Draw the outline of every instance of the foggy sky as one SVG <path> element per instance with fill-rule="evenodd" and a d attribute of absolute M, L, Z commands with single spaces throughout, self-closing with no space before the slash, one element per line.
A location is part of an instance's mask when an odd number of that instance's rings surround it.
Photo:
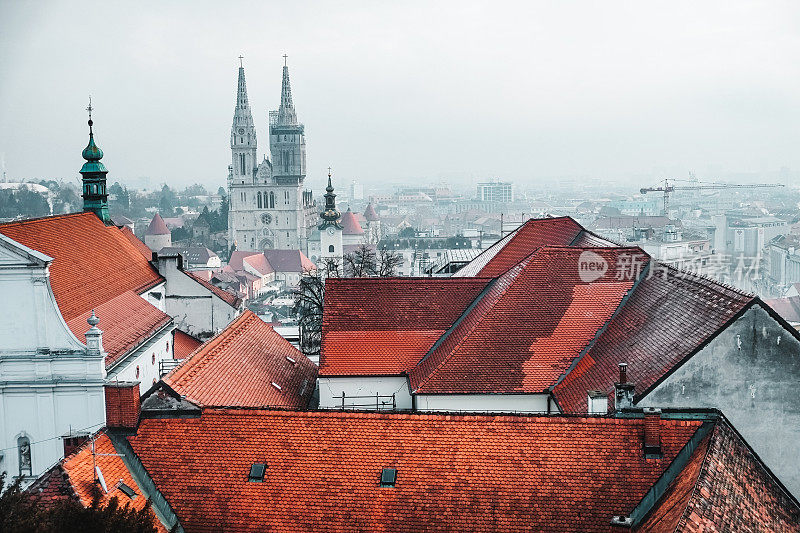
<path fill-rule="evenodd" d="M 309 184 L 318 190 L 329 164 L 340 184 L 356 178 L 367 186 L 405 180 L 462 182 L 496 176 L 524 184 L 549 182 L 561 176 L 646 180 L 694 170 L 703 178 L 731 172 L 800 167 L 800 5 L 795 2 L 375 2 L 34 2 L 0 0 L 0 155 L 4 153 L 9 179 L 62 177 L 74 180 L 82 162 L 79 154 L 87 142 L 86 107 L 89 93 L 93 96 L 96 138 L 113 181 L 142 176 L 181 187 L 196 181 L 215 188 L 225 184 L 230 157 L 229 136 L 235 101 L 238 55 L 242 54 L 259 140 L 259 160 L 267 149 L 267 112 L 279 104 L 282 54 L 288 54 L 295 107 L 307 133 Z"/>

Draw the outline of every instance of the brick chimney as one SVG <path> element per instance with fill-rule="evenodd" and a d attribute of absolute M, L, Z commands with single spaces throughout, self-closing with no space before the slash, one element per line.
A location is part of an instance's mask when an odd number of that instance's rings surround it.
<path fill-rule="evenodd" d="M 655 408 L 644 408 L 644 453 L 646 458 L 661 458 L 662 454 L 660 436 L 661 409 Z"/>
<path fill-rule="evenodd" d="M 106 426 L 110 428 L 135 428 L 138 424 L 140 412 L 140 403 L 139 382 L 106 382 L 105 387 L 106 419 Z"/>
<path fill-rule="evenodd" d="M 635 388 L 635 384 L 627 382 L 627 363 L 621 362 L 619 365 L 619 381 L 615 383 L 615 399 L 614 406 L 616 411 L 632 407 L 633 403 Z"/>

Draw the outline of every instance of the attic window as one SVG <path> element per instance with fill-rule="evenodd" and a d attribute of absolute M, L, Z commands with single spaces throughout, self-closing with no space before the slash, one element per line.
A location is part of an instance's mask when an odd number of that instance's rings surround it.
<path fill-rule="evenodd" d="M 135 490 L 126 484 L 121 480 L 118 484 L 118 489 L 129 497 L 129 498 L 134 499 L 137 495 Z"/>
<path fill-rule="evenodd" d="M 287 356 L 286 357 L 287 361 L 294 365 L 295 363 L 296 365 L 296 360 L 291 357 Z"/>
<path fill-rule="evenodd" d="M 281 386 L 274 382 L 273 382 L 270 384 L 276 388 L 276 389 L 280 391 L 282 390 Z"/>
<path fill-rule="evenodd" d="M 254 463 L 251 467 L 249 472 L 248 481 L 253 482 L 263 482 L 267 465 L 264 463 Z"/>
<path fill-rule="evenodd" d="M 394 487 L 396 482 L 397 474 L 397 468 L 383 468 L 381 473 L 380 482 L 380 487 Z"/>

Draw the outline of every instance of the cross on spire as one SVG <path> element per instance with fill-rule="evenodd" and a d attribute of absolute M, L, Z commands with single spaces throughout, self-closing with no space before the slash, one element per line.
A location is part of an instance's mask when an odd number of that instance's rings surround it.
<path fill-rule="evenodd" d="M 284 66 L 287 66 L 287 60 L 288 56 L 285 54 L 283 55 L 284 61 Z"/>
<path fill-rule="evenodd" d="M 330 179 L 331 175 L 331 168 L 329 165 L 328 170 L 328 176 Z"/>
<path fill-rule="evenodd" d="M 243 66 L 243 57 L 244 56 L 240 55 L 238 57 L 240 61 L 240 68 L 244 67 Z"/>
<path fill-rule="evenodd" d="M 92 131 L 93 122 L 92 119 L 92 115 L 93 107 L 91 101 L 91 95 L 89 95 L 89 104 L 86 109 L 89 117 L 88 124 L 90 127 L 90 136 L 93 132 Z"/>

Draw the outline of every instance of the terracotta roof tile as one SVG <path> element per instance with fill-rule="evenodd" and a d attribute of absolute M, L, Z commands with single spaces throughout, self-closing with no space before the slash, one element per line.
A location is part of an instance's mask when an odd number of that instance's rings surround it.
<path fill-rule="evenodd" d="M 628 381 L 635 383 L 637 396 L 642 394 L 660 378 L 694 352 L 708 339 L 715 334 L 742 309 L 753 301 L 753 297 L 709 280 L 655 262 L 637 285 L 618 314 L 611 321 L 588 352 L 553 390 L 560 406 L 565 412 L 587 412 L 587 390 L 612 391 L 614 382 L 618 379 L 618 363 L 627 362 Z"/>
<path fill-rule="evenodd" d="M 137 237 L 130 228 L 126 226 L 123 226 L 119 228 L 122 234 L 133 246 L 137 248 L 145 259 L 148 263 L 152 258 L 152 250 Z"/>
<path fill-rule="evenodd" d="M 262 252 L 276 272 L 304 273 L 316 270 L 316 265 L 299 250 L 285 250 L 267 249 Z"/>
<path fill-rule="evenodd" d="M 670 485 L 640 526 L 634 529 L 637 533 L 661 533 L 711 531 L 800 532 L 800 505 L 776 480 L 727 422 L 723 421 L 717 424 L 693 454 L 689 462 Z"/>
<path fill-rule="evenodd" d="M 170 234 L 170 231 L 162 218 L 159 213 L 156 213 L 152 219 L 146 231 L 146 235 L 163 235 Z"/>
<path fill-rule="evenodd" d="M 102 494 L 100 501 L 101 505 L 106 505 L 110 499 L 116 497 L 121 507 L 129 506 L 134 509 L 141 510 L 147 505 L 147 500 L 126 467 L 121 457 L 112 454 L 119 454 L 104 431 L 96 434 L 95 443 L 95 456 L 93 457 L 90 441 L 74 454 L 64 459 L 61 464 L 80 502 L 85 506 L 91 505 L 95 488 L 100 488 L 95 482 L 94 463 L 100 469 L 109 492 Z M 120 489 L 120 481 L 135 491 L 134 497 L 130 497 Z M 167 532 L 159 520 L 153 516 L 154 524 L 159 532 Z"/>
<path fill-rule="evenodd" d="M 544 247 L 500 277 L 411 373 L 411 389 L 418 393 L 539 393 L 552 386 L 589 344 L 618 308 L 635 281 L 634 277 L 616 269 L 622 258 L 636 254 L 646 257 L 638 248 L 606 248 L 590 249 Z M 583 280 L 578 266 L 587 253 L 611 266 L 599 279 Z"/>
<path fill-rule="evenodd" d="M 450 327 L 491 280 L 480 278 L 456 279 L 452 278 L 328 278 L 326 282 L 320 375 L 392 375 L 409 368 L 419 361 L 442 333 Z"/>
<path fill-rule="evenodd" d="M 204 343 L 189 334 L 175 328 L 174 333 L 173 348 L 174 354 L 174 358 L 178 360 L 182 360 Z"/>
<path fill-rule="evenodd" d="M 164 280 L 142 254 L 138 246 L 133 244 L 122 230 L 114 226 L 105 226 L 93 212 L 66 215 L 61 215 L 4 224 L 0 224 L 1 233 L 31 248 L 54 258 L 51 268 L 51 283 L 56 300 L 64 319 L 68 321 L 130 290 L 141 293 Z"/>
<path fill-rule="evenodd" d="M 557 218 L 531 219 L 484 251 L 471 262 L 457 272 L 454 276 L 461 277 L 471 276 L 494 277 L 499 276 L 517 264 L 541 246 L 549 245 L 556 246 L 569 246 L 578 238 L 584 229 L 570 217 L 561 217 Z"/>
<path fill-rule="evenodd" d="M 185 272 L 185 274 L 213 293 L 232 307 L 236 308 L 240 307 L 242 300 L 236 295 L 218 287 L 201 277 L 190 272 Z"/>
<path fill-rule="evenodd" d="M 317 368 L 310 360 L 253 313 L 246 311 L 222 332 L 199 348 L 163 379 L 169 386 L 195 404 L 206 406 L 265 406 L 301 409 L 306 407 L 315 387 Z"/>
<path fill-rule="evenodd" d="M 427 415 L 338 412 L 301 412 L 205 409 L 199 419 L 144 419 L 129 442 L 161 492 L 168 499 L 187 531 L 200 532 L 239 530 L 285 532 L 302 531 L 609 531 L 611 516 L 630 513 L 698 428 L 699 420 L 661 420 L 660 426 L 663 459 L 645 459 L 642 451 L 643 423 L 642 419 Z M 247 482 L 252 463 L 267 463 L 264 482 Z M 382 468 L 397 468 L 395 487 L 378 486 Z"/>
<path fill-rule="evenodd" d="M 147 340 L 163 327 L 171 322 L 172 318 L 155 307 L 133 291 L 127 291 L 95 308 L 96 315 L 100 320 L 98 326 L 103 332 L 103 346 L 107 354 L 105 367 L 110 368 L 126 354 Z M 67 324 L 71 331 L 80 341 L 85 343 L 85 333 L 89 328 L 87 321 L 91 314 L 90 310 L 68 321 Z"/>
<path fill-rule="evenodd" d="M 360 235 L 364 234 L 364 231 L 360 225 L 353 212 L 349 209 L 342 215 L 341 222 L 343 227 L 342 231 L 343 235 Z"/>
<path fill-rule="evenodd" d="M 379 217 L 376 212 L 372 203 L 369 203 L 365 210 L 363 215 L 366 221 L 370 222 L 379 220 Z"/>

